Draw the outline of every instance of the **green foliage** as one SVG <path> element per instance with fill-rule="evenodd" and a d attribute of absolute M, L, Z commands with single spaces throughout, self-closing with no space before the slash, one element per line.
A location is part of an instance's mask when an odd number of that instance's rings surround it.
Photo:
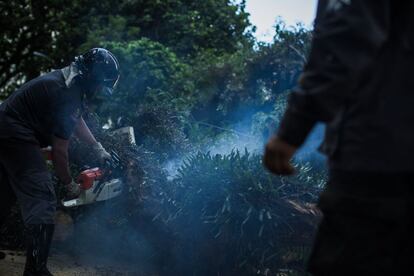
<path fill-rule="evenodd" d="M 23 79 L 36 77 L 45 67 L 45 62 L 39 57 L 34 55 L 35 52 L 43 52 L 44 48 L 48 48 L 52 41 L 52 30 L 50 25 L 52 22 L 52 15 L 44 11 L 48 6 L 44 7 L 41 3 L 26 0 L 24 1 L 2 1 L 0 4 L 0 23 L 2 27 L 0 43 L 0 51 L 2 54 L 0 61 L 0 92 L 3 94 L 12 92 L 17 86 L 22 84 Z"/>
<path fill-rule="evenodd" d="M 186 110 L 191 103 L 189 97 L 193 88 L 192 83 L 187 78 L 189 71 L 188 66 L 184 63 L 168 48 L 159 43 L 145 38 L 138 40 L 125 43 L 117 42 L 102 43 L 108 48 L 117 56 L 121 65 L 121 78 L 117 92 L 117 96 L 114 102 L 109 103 L 111 108 L 108 110 L 113 118 L 125 117 L 129 118 L 134 117 L 138 109 L 142 106 L 161 106 L 165 108 L 170 108 L 178 111 Z"/>
<path fill-rule="evenodd" d="M 272 175 L 263 169 L 260 156 L 250 155 L 247 151 L 243 154 L 237 151 L 227 155 L 213 155 L 200 153 L 188 159 L 179 170 L 179 175 L 174 181 L 177 188 L 170 202 L 174 202 L 175 209 L 169 209 L 169 213 L 164 213 L 158 216 L 174 228 L 178 237 L 179 256 L 183 256 L 181 261 L 193 264 L 180 272 L 185 274 L 210 275 L 219 273 L 226 275 L 235 274 L 247 271 L 252 274 L 266 270 L 275 273 L 287 265 L 283 248 L 295 245 L 309 246 L 310 236 L 316 224 L 312 214 L 306 214 L 289 201 L 306 202 L 305 198 L 310 199 L 309 194 L 318 194 L 319 188 L 308 180 L 309 185 L 302 185 L 307 182 L 297 182 L 297 176 L 293 178 L 282 178 Z M 293 258 L 289 262 L 304 261 Z"/>
<path fill-rule="evenodd" d="M 112 14 L 117 2 L 109 1 L 98 1 L 84 0 L 80 1 L 46 0 L 31 1 L 27 0 L 19 1 L 13 0 L 11 1 L 1 1 L 0 6 L 0 23 L 2 27 L 1 32 L 0 48 L 2 55 L 0 62 L 0 94 L 2 98 L 6 97 L 24 82 L 38 76 L 42 72 L 48 71 L 52 68 L 58 68 L 68 64 L 79 51 L 78 47 L 84 43 L 88 36 L 88 27 L 96 16 L 103 13 L 107 15 Z"/>
<path fill-rule="evenodd" d="M 274 95 L 278 94 L 294 87 L 305 62 L 310 49 L 311 36 L 311 32 L 299 24 L 295 27 L 289 27 L 288 29 L 282 21 L 277 21 L 275 27 L 276 32 L 273 44 L 260 44 L 257 52 L 256 50 L 255 62 L 251 64 L 250 83 L 259 90 L 260 86 L 264 87 Z M 273 100 L 272 95 L 268 94 L 269 98 Z M 260 82 L 257 81 L 259 78 Z"/>
<path fill-rule="evenodd" d="M 91 48 L 99 46 L 105 41 L 118 42 L 128 41 L 132 39 L 136 39 L 139 37 L 140 27 L 127 26 L 127 20 L 125 17 L 118 15 L 99 15 L 91 18 L 90 27 L 89 25 L 85 44 L 84 42 L 79 49 L 83 52 Z"/>
<path fill-rule="evenodd" d="M 310 47 L 311 32 L 300 25 L 288 28 L 281 22 L 275 22 L 276 33 L 273 44 L 258 44 L 256 49 L 241 49 L 232 54 L 216 56 L 212 52 L 206 51 L 200 53 L 193 61 L 193 73 L 198 100 L 192 112 L 197 120 L 204 118 L 208 115 L 210 123 L 221 124 L 241 120 L 240 114 L 251 115 L 252 111 L 260 111 L 268 113 L 274 112 L 275 107 L 280 110 L 283 106 L 278 95 L 282 94 L 295 86 Z"/>
<path fill-rule="evenodd" d="M 287 106 L 288 92 L 284 92 L 272 97 L 274 99 L 274 103 L 273 107 L 270 112 L 259 111 L 252 116 L 251 131 L 253 135 L 263 138 L 263 141 L 267 141 L 275 132 L 282 119 L 282 118 Z"/>
<path fill-rule="evenodd" d="M 279 100 L 277 96 L 289 90 L 296 85 L 297 80 L 301 72 L 310 48 L 311 36 L 311 32 L 300 25 L 293 27 L 287 28 L 282 21 L 277 21 L 275 27 L 276 33 L 272 44 L 267 44 L 259 43 L 258 47 L 246 65 L 247 71 L 244 87 L 251 98 L 255 100 L 256 106 L 265 106 L 265 109 L 269 110 L 274 108 L 274 104 Z"/>
<path fill-rule="evenodd" d="M 139 1 L 126 1 L 122 7 L 122 12 L 128 19 L 130 25 L 139 26 L 142 31 L 142 35 L 156 41 L 158 41 L 170 47 L 181 56 L 193 56 L 204 50 L 213 50 L 216 54 L 233 52 L 242 46 L 251 44 L 252 39 L 250 32 L 245 32 L 250 24 L 248 20 L 248 15 L 244 10 L 245 5 L 243 0 L 238 6 L 229 0 L 210 0 L 202 1 L 180 0 L 159 0 L 155 1 L 151 0 L 141 0 Z"/>
<path fill-rule="evenodd" d="M 244 3 L 235 6 L 231 0 L 191 1 L 184 0 L 152 1 L 145 0 L 135 1 L 115 1 L 103 0 L 98 2 L 89 0 L 65 1 L 61 0 L 53 1 L 47 0 L 31 1 L 27 0 L 19 1 L 14 0 L 0 3 L 0 22 L 2 26 L 0 45 L 2 56 L 0 63 L 0 91 L 4 98 L 26 80 L 31 79 L 50 68 L 63 67 L 76 55 L 91 47 L 101 46 L 103 41 L 127 42 L 136 40 L 146 37 L 169 47 L 178 55 L 184 57 L 191 57 L 204 50 L 211 49 L 218 54 L 233 52 L 244 45 L 251 45 L 252 39 L 250 34 L 247 30 L 250 25 L 247 14 L 244 10 Z M 43 55 L 36 55 L 37 51 Z"/>
<path fill-rule="evenodd" d="M 105 43 L 106 47 L 112 50 L 122 64 L 121 71 L 122 78 L 116 92 L 117 94 L 113 101 L 103 104 L 99 110 L 101 118 L 111 119 L 117 127 L 127 125 L 134 126 L 137 141 L 148 149 L 158 154 L 162 160 L 175 157 L 186 151 L 189 147 L 183 124 L 192 105 L 193 84 L 189 78 L 190 68 L 184 63 L 168 48 L 159 43 L 144 38 L 130 43 L 112 42 Z"/>
<path fill-rule="evenodd" d="M 251 33 L 255 29 L 249 24 L 244 1 L 237 5 L 228 0 L 190 1 L 184 0 L 152 1 L 143 0 L 114 2 L 107 0 L 96 2 L 90 0 L 65 2 L 43 0 L 39 1 L 11 1 L 0 5 L 3 20 L 11 16 L 17 19 L 10 24 L 4 22 L 2 32 L 5 39 L 0 41 L 0 49 L 4 50 L 3 58 L 0 62 L 0 93 L 5 97 L 24 81 L 52 68 L 64 67 L 76 55 L 91 47 L 102 46 L 110 48 L 118 55 L 121 63 L 122 75 L 118 92 L 111 102 L 100 109 L 99 114 L 105 119 L 111 119 L 115 122 L 122 117 L 134 122 L 142 109 L 157 106 L 176 112 L 181 116 L 225 127 L 240 120 L 240 114 L 249 115 L 258 111 L 271 112 L 274 107 L 275 95 L 288 89 L 294 85 L 309 47 L 310 33 L 300 25 L 295 28 L 286 28 L 282 22 L 276 22 L 276 37 L 271 45 L 258 44 L 254 48 Z M 207 135 L 209 131 L 195 137 Z M 190 121 L 189 128 L 194 129 Z"/>
<path fill-rule="evenodd" d="M 212 51 L 206 51 L 202 52 L 192 61 L 193 77 L 195 83 L 197 98 L 197 104 L 194 109 L 193 113 L 196 118 L 205 117 L 207 113 L 210 117 L 210 122 L 214 123 L 225 120 L 227 116 L 237 112 L 238 104 L 246 99 L 244 87 L 244 80 L 246 76 L 246 62 L 251 54 L 250 50 L 244 49 L 231 54 L 226 54 L 218 56 Z"/>

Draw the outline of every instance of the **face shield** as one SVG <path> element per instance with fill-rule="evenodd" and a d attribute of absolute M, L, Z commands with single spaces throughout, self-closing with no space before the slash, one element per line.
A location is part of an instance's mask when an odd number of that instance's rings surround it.
<path fill-rule="evenodd" d="M 78 58 L 79 62 L 83 69 L 84 74 L 83 74 L 87 89 L 87 95 L 88 101 L 92 101 L 95 99 L 100 101 L 107 100 L 113 93 L 113 91 L 116 87 L 120 77 L 119 68 L 119 64 L 115 56 L 107 50 L 102 48 L 93 48 Z"/>
<path fill-rule="evenodd" d="M 116 78 L 112 79 L 105 79 L 102 81 L 102 85 L 103 87 L 101 92 L 107 96 L 111 96 L 113 95 L 113 91 L 117 86 L 119 79 L 119 74 Z"/>

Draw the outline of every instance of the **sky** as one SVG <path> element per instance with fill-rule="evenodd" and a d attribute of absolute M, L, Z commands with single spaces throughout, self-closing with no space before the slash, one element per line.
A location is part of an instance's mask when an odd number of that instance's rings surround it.
<path fill-rule="evenodd" d="M 307 27 L 311 28 L 316 12 L 317 0 L 246 0 L 246 10 L 250 15 L 250 20 L 257 28 L 255 36 L 259 41 L 268 42 L 272 42 L 274 32 L 272 27 L 274 24 L 277 17 L 279 16 L 289 25 L 294 25 L 298 22 L 304 23 Z"/>

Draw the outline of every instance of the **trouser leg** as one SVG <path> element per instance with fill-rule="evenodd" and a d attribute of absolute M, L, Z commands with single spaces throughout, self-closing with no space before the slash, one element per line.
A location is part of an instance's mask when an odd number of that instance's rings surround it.
<path fill-rule="evenodd" d="M 3 166 L 5 170 L 20 207 L 26 231 L 27 241 L 27 250 L 25 276 L 47 276 L 51 275 L 46 266 L 54 228 L 54 219 L 56 208 L 56 198 L 51 177 L 39 148 L 37 145 L 24 143 L 3 143 L 0 147 L 0 162 Z"/>
<path fill-rule="evenodd" d="M 13 143 L 1 143 L 0 148 L 0 163 L 3 167 L 11 187 L 13 190 L 21 210 L 23 221 L 26 224 L 54 224 L 54 218 L 57 202 L 52 180 L 44 159 L 41 153 L 38 145 L 26 143 Z"/>
<path fill-rule="evenodd" d="M 6 173 L 2 165 L 0 163 L 0 227 L 3 225 L 10 212 L 11 207 L 15 204 L 16 200 L 16 198 L 9 181 Z"/>
<path fill-rule="evenodd" d="M 345 275 L 399 275 L 409 267 L 403 260 L 411 257 L 411 252 L 406 253 L 402 252 L 402 247 L 412 248 L 410 225 L 412 208 L 410 205 L 414 180 L 413 175 L 359 173 L 355 174 L 334 174 L 320 198 L 319 205 L 324 215 L 323 219 L 319 227 L 309 262 L 309 271 L 317 276 L 332 275 L 338 276 Z"/>

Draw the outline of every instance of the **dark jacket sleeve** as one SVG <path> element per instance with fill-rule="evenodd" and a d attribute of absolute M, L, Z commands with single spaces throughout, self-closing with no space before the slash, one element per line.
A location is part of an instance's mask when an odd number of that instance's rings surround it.
<path fill-rule="evenodd" d="M 359 77 L 373 62 L 389 36 L 391 21 L 390 11 L 391 0 L 319 0 L 318 9 L 313 40 L 309 59 L 300 78 L 298 87 L 293 90 L 289 97 L 288 106 L 280 125 L 277 135 L 283 140 L 292 145 L 298 146 L 302 144 L 317 121 L 328 123 L 333 120 L 336 113 L 342 109 L 347 100 L 352 99 L 358 91 L 355 86 Z"/>

